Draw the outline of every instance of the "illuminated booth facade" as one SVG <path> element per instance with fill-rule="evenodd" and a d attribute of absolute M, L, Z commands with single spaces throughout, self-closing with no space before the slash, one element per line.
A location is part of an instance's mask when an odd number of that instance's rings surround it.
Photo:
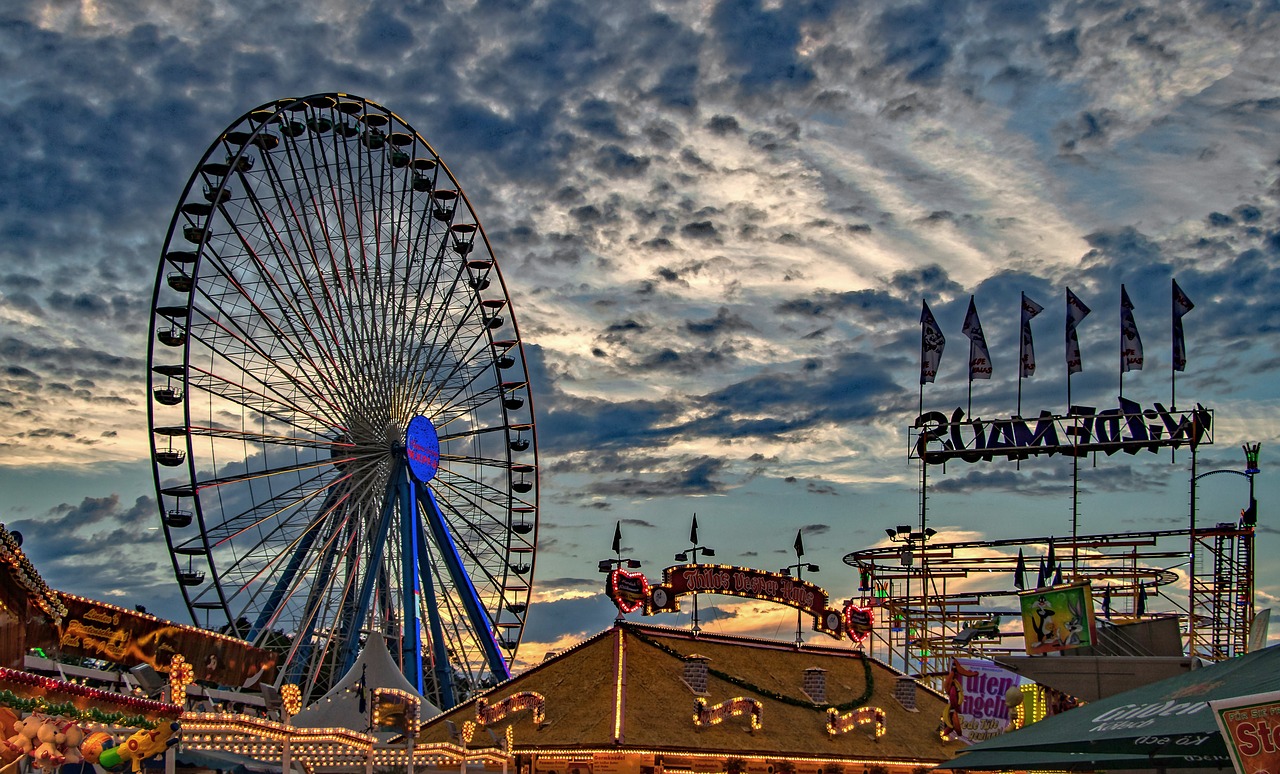
<path fill-rule="evenodd" d="M 497 753 L 524 774 L 662 774 L 668 772 L 771 774 L 913 774 L 951 758 L 955 747 L 942 741 L 937 731 L 945 699 L 890 667 L 847 647 L 824 647 L 702 633 L 618 621 L 615 626 L 546 661 L 479 698 L 456 707 L 425 724 L 418 737 L 418 748 L 461 747 L 466 754 Z"/>

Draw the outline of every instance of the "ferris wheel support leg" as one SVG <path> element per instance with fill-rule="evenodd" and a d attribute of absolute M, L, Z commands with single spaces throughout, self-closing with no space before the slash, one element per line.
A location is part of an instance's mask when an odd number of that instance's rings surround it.
<path fill-rule="evenodd" d="M 414 486 L 407 468 L 402 466 L 398 482 L 400 507 L 401 571 L 402 614 L 401 619 L 403 630 L 401 644 L 403 674 L 421 695 L 423 689 L 423 674 L 418 567 L 419 546 L 417 536 L 418 510 Z"/>
<path fill-rule="evenodd" d="M 364 623 L 367 619 L 375 584 L 382 566 L 384 547 L 386 543 L 393 514 L 397 505 L 394 491 L 388 491 L 381 516 L 368 565 L 364 568 L 355 613 L 351 620 L 349 628 L 342 633 L 342 667 L 339 674 L 345 674 L 354 664 L 358 654 L 359 639 Z M 399 477 L 402 473 L 403 463 L 398 462 L 388 485 L 388 490 L 393 490 Z"/>
<path fill-rule="evenodd" d="M 489 668 L 494 675 L 507 680 L 510 676 L 510 672 L 494 635 L 493 625 L 488 617 L 472 582 L 463 565 L 461 557 L 440 509 L 430 489 L 424 487 L 431 507 L 428 522 L 454 584 L 459 591 L 473 631 L 483 648 Z"/>
<path fill-rule="evenodd" d="M 447 708 L 456 705 L 456 700 L 453 688 L 452 670 L 449 663 L 442 622 L 439 616 L 431 565 L 427 551 L 423 550 L 418 554 L 419 576 L 423 592 L 423 607 L 430 629 L 433 666 L 433 672 L 439 693 L 440 706 Z M 418 538 L 420 547 L 428 545 L 425 521 L 422 517 L 422 511 L 418 510 Z"/>
<path fill-rule="evenodd" d="M 247 641 L 254 642 L 263 631 L 271 624 L 286 596 L 292 588 L 298 572 L 303 562 L 309 556 L 319 531 L 311 528 L 304 535 L 295 549 L 284 572 L 277 581 L 246 637 Z M 331 492 L 326 498 L 325 505 L 322 512 L 327 512 L 335 498 L 335 494 Z"/>

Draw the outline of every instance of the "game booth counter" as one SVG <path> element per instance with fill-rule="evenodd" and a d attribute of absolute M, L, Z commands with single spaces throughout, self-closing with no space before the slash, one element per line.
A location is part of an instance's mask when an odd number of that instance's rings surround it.
<path fill-rule="evenodd" d="M 77 774 L 99 770 L 139 772 L 147 764 L 178 766 L 177 756 L 164 754 L 177 748 L 186 713 L 186 689 L 200 679 L 208 686 L 240 687 L 272 679 L 275 656 L 234 638 L 173 623 L 139 612 L 59 592 L 49 587 L 21 549 L 21 537 L 0 526 L 0 771 Z M 260 695 L 194 686 L 206 702 L 213 693 L 262 703 Z"/>

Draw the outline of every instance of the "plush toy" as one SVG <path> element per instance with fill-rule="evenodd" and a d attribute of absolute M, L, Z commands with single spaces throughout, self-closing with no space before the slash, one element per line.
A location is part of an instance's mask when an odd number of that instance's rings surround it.
<path fill-rule="evenodd" d="M 80 744 L 80 752 L 84 761 L 90 764 L 98 764 L 102 753 L 116 745 L 115 741 L 111 735 L 104 732 L 95 732 L 86 736 Z"/>
<path fill-rule="evenodd" d="M 0 738 L 0 767 L 8 765 L 22 756 L 23 752 L 14 748 Z M 21 718 L 19 714 L 6 707 L 0 707 L 0 728 L 6 729 L 13 728 L 20 722 Z"/>
<path fill-rule="evenodd" d="M 18 756 L 29 754 L 35 749 L 37 732 L 42 724 L 41 718 L 34 714 L 17 721 L 12 725 L 16 733 L 3 743 L 10 753 L 16 752 Z"/>
<path fill-rule="evenodd" d="M 80 748 L 85 736 L 84 731 L 73 721 L 68 720 L 61 725 L 60 730 L 65 739 L 61 751 L 64 755 L 66 764 L 77 764 L 84 760 Z"/>
<path fill-rule="evenodd" d="M 132 771 L 137 774 L 141 771 L 143 762 L 149 758 L 162 753 L 179 741 L 176 733 L 181 726 L 177 721 L 166 724 L 162 724 L 151 730 L 141 728 L 121 745 L 107 749 L 102 749 L 98 756 L 97 764 L 107 769 L 117 769 L 127 761 L 131 763 Z"/>
<path fill-rule="evenodd" d="M 65 741 L 65 735 L 61 733 L 59 722 L 55 718 L 44 717 L 37 730 L 37 738 L 40 743 L 30 755 L 35 765 L 45 772 L 51 772 L 65 762 L 65 757 L 59 749 Z"/>

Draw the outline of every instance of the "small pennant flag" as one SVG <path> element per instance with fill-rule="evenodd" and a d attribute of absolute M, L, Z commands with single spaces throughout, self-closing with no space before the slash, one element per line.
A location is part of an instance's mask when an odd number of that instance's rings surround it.
<path fill-rule="evenodd" d="M 1076 328 L 1091 311 L 1068 287 L 1066 293 L 1066 362 L 1068 375 L 1082 371 L 1082 361 L 1079 343 L 1076 332 Z"/>
<path fill-rule="evenodd" d="M 922 331 L 921 347 L 920 384 L 933 383 L 936 377 L 945 345 L 945 338 L 926 301 L 923 305 L 921 319 Z"/>
<path fill-rule="evenodd" d="M 1136 604 L 1136 608 L 1135 615 L 1140 617 L 1146 614 L 1147 601 L 1148 597 L 1145 586 L 1140 586 Z"/>
<path fill-rule="evenodd" d="M 1111 619 L 1112 612 L 1111 605 L 1111 586 L 1105 586 L 1103 590 L 1103 594 L 1101 606 L 1104 616 L 1107 620 Z"/>
<path fill-rule="evenodd" d="M 1121 288 L 1121 303 L 1120 318 L 1121 336 L 1120 340 L 1121 358 L 1121 373 L 1133 370 L 1142 370 L 1144 358 L 1142 344 L 1133 314 L 1134 307 L 1128 296 L 1124 284 Z"/>
<path fill-rule="evenodd" d="M 961 331 L 970 339 L 969 381 L 977 379 L 989 380 L 992 375 L 992 367 L 989 352 L 983 331 L 979 320 L 974 297 L 971 296 L 970 304 Z"/>
<path fill-rule="evenodd" d="M 1053 585 L 1058 586 L 1063 584 L 1062 568 L 1060 564 L 1055 570 L 1053 581 Z"/>
<path fill-rule="evenodd" d="M 1045 557 L 1040 558 L 1036 584 L 1036 588 L 1042 588 L 1046 586 L 1047 577 L 1049 573 L 1047 572 Z"/>
<path fill-rule="evenodd" d="M 1172 282 L 1172 356 L 1173 371 L 1185 371 L 1187 360 L 1182 318 L 1189 311 L 1194 308 L 1194 304 L 1178 285 L 1175 278 Z"/>
<path fill-rule="evenodd" d="M 612 550 L 616 554 L 621 552 L 621 541 L 622 539 L 620 527 L 620 521 L 616 523 L 614 537 L 613 535 Z"/>
<path fill-rule="evenodd" d="M 804 556 L 804 549 L 802 537 L 802 529 L 797 531 L 796 539 L 793 546 L 796 552 L 797 558 Z"/>
<path fill-rule="evenodd" d="M 695 513 L 693 516 L 690 535 L 690 542 L 695 545 L 698 543 L 698 527 Z"/>
<path fill-rule="evenodd" d="M 1043 311 L 1042 306 L 1022 293 L 1021 300 L 1020 368 L 1019 373 L 1020 378 L 1031 377 L 1035 372 L 1036 364 L 1030 323 L 1031 319 Z"/>
<path fill-rule="evenodd" d="M 1048 575 L 1054 573 L 1057 567 L 1054 542 L 1051 537 L 1048 543 L 1046 562 L 1046 569 Z"/>
<path fill-rule="evenodd" d="M 1019 549 L 1017 564 L 1015 569 L 1014 582 L 1015 588 L 1019 590 L 1025 590 L 1025 582 L 1026 564 L 1022 548 Z"/>

